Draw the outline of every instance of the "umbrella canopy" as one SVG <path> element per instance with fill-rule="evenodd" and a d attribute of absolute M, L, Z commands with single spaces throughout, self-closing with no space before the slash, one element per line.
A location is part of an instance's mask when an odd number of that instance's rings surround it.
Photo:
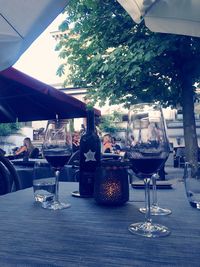
<path fill-rule="evenodd" d="M 0 0 L 0 71 L 5 69 L 13 65 L 18 59 L 21 55 L 31 44 L 44 30 L 62 11 L 68 3 L 68 0 L 5 0 Z"/>
<path fill-rule="evenodd" d="M 23 73 L 11 67 L 1 72 L 0 73 L 0 123 L 5 122 L 16 122 L 16 120 L 21 122 L 30 121 L 44 120 L 55 119 L 57 114 L 59 118 L 75 118 L 86 117 L 86 104 L 79 100 L 62 92 Z M 100 116 L 100 110 L 95 109 L 96 116 Z"/>
<path fill-rule="evenodd" d="M 117 0 L 124 8 L 129 14 L 136 23 L 140 23 L 143 18 L 146 26 L 153 32 L 171 33 L 192 36 L 196 37 L 200 37 L 200 0 Z"/>

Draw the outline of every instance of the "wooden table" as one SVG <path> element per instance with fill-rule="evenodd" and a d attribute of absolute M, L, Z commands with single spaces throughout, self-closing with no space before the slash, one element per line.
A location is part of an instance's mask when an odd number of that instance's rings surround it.
<path fill-rule="evenodd" d="M 185 194 L 183 183 L 177 183 L 172 190 L 159 190 L 158 195 L 160 205 L 173 209 L 173 213 L 169 216 L 153 217 L 154 221 L 168 226 L 172 232 L 170 236 L 164 238 L 154 239 L 150 239 L 130 234 L 127 229 L 130 223 L 141 221 L 144 219 L 144 215 L 139 212 L 138 207 L 143 206 L 144 190 L 131 190 L 131 199 L 134 200 L 121 207 L 105 207 L 96 205 L 93 199 L 74 198 L 69 193 L 78 188 L 78 183 L 64 182 L 60 184 L 60 197 L 62 201 L 70 202 L 72 206 L 68 209 L 57 211 L 46 210 L 41 208 L 38 204 L 33 202 L 33 197 L 32 188 L 27 189 L 5 195 L 0 197 L 0 266 L 29 266 L 100 267 L 107 267 L 164 266 L 200 266 L 200 211 L 189 206 Z"/>

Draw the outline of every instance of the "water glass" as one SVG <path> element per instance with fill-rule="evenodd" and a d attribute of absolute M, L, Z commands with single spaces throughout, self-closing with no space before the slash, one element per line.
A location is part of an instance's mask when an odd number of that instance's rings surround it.
<path fill-rule="evenodd" d="M 56 179 L 53 171 L 50 164 L 45 162 L 36 162 L 34 166 L 33 185 L 34 198 L 36 202 L 42 202 L 42 203 L 46 202 L 50 202 L 54 200 L 55 199 L 56 185 Z"/>
<path fill-rule="evenodd" d="M 191 206 L 197 209 L 200 209 L 200 167 L 199 163 L 198 166 L 193 165 L 187 162 L 185 164 L 184 175 L 184 179 L 186 194 L 189 202 Z"/>

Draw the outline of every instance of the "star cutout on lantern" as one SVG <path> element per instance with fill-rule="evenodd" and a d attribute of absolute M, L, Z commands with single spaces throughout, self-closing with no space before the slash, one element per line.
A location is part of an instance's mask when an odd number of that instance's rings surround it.
<path fill-rule="evenodd" d="M 93 152 L 90 150 L 89 149 L 87 153 L 84 153 L 85 158 L 86 158 L 85 162 L 92 161 L 96 161 L 95 156 L 95 152 Z"/>

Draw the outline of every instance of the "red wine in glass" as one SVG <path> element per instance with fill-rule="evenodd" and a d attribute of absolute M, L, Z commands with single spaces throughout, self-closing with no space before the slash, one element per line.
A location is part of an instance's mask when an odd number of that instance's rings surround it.
<path fill-rule="evenodd" d="M 160 158 L 130 158 L 130 161 L 132 170 L 136 173 L 140 173 L 145 175 L 150 176 L 162 167 L 163 164 L 165 163 L 166 159 Z"/>
<path fill-rule="evenodd" d="M 43 154 L 46 159 L 52 167 L 54 169 L 56 178 L 56 190 L 54 202 L 45 204 L 44 208 L 56 210 L 58 209 L 62 209 L 70 207 L 70 204 L 66 203 L 61 203 L 58 198 L 59 180 L 60 171 L 62 170 L 64 166 L 68 161 L 72 153 L 72 140 L 70 132 L 69 121 L 67 120 L 61 120 L 55 119 L 57 120 L 52 120 L 48 123 L 45 135 L 45 137 L 43 145 Z"/>
<path fill-rule="evenodd" d="M 45 152 L 44 155 L 49 164 L 55 169 L 62 169 L 64 166 L 68 161 L 71 156 L 71 154 L 58 155 L 50 154 L 48 156 L 48 152 L 45 156 Z"/>

